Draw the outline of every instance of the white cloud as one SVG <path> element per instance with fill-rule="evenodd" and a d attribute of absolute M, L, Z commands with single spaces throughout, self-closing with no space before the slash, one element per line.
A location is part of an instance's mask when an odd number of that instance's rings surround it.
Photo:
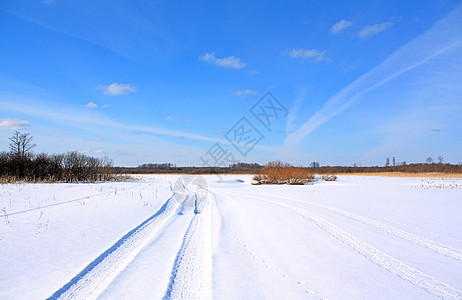
<path fill-rule="evenodd" d="M 232 56 L 221 58 L 217 58 L 215 53 L 207 53 L 199 57 L 199 60 L 202 61 L 211 63 L 218 66 L 228 68 L 239 69 L 243 68 L 247 65 L 246 64 L 242 62 L 239 58 Z"/>
<path fill-rule="evenodd" d="M 359 31 L 358 36 L 362 38 L 369 38 L 373 36 L 382 32 L 393 25 L 395 23 L 391 22 L 384 22 L 382 23 L 381 23 L 373 25 L 368 25 Z"/>
<path fill-rule="evenodd" d="M 336 23 L 332 26 L 330 30 L 331 34 L 338 34 L 345 30 L 347 28 L 351 26 L 352 26 L 353 22 L 349 21 L 343 19 L 343 20 L 340 21 Z"/>
<path fill-rule="evenodd" d="M 99 154 L 105 152 L 101 149 L 97 149 L 99 150 L 95 150 L 95 153 Z"/>
<path fill-rule="evenodd" d="M 136 91 L 135 87 L 129 84 L 125 84 L 113 83 L 107 86 L 103 86 L 97 87 L 102 90 L 104 94 L 112 96 L 123 95 Z"/>
<path fill-rule="evenodd" d="M 239 90 L 234 92 L 233 94 L 237 96 L 240 96 L 244 98 L 249 95 L 253 95 L 257 94 L 257 92 L 253 90 L 245 89 L 247 90 Z"/>
<path fill-rule="evenodd" d="M 316 62 L 328 61 L 327 60 L 326 56 L 325 58 L 326 51 L 322 51 L 315 49 L 309 49 L 311 50 L 303 49 L 294 49 L 290 51 L 288 55 L 292 58 L 300 58 L 304 61 L 306 59 L 312 59 Z"/>
<path fill-rule="evenodd" d="M 109 108 L 113 105 L 111 104 L 105 104 L 101 105 L 101 108 Z"/>
<path fill-rule="evenodd" d="M 98 106 L 97 104 L 93 102 L 90 102 L 85 105 L 84 106 L 84 107 L 91 108 L 97 108 Z"/>
<path fill-rule="evenodd" d="M 187 123 L 191 121 L 191 120 L 192 119 L 188 118 L 184 120 L 184 122 L 188 122 Z"/>
<path fill-rule="evenodd" d="M 174 117 L 173 116 L 169 116 L 165 119 L 168 121 L 174 120 Z"/>
<path fill-rule="evenodd" d="M 0 122 L 0 130 L 20 130 L 25 128 L 26 127 L 30 126 L 30 124 L 28 121 L 16 119 L 1 119 Z"/>
<path fill-rule="evenodd" d="M 216 129 L 215 134 L 222 134 L 225 133 L 221 130 L 217 130 Z"/>
<path fill-rule="evenodd" d="M 96 137 L 91 140 L 95 141 L 103 141 L 103 138 L 99 137 Z"/>

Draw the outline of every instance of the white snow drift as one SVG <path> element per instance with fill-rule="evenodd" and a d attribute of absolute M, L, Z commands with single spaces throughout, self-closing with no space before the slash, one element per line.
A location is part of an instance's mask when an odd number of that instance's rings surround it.
<path fill-rule="evenodd" d="M 87 184 L 16 184 L 0 185 L 0 268 L 0 299 L 9 299 L 237 299 L 462 299 L 462 180 L 340 176 L 337 182 L 319 182 L 304 186 L 254 186 L 250 184 L 251 176 L 204 176 L 199 180 L 181 180 L 175 175 L 140 176 L 140 181 L 130 182 Z"/>

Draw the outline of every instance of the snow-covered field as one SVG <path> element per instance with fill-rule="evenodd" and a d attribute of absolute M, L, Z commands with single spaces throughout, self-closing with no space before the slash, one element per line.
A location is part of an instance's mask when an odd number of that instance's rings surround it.
<path fill-rule="evenodd" d="M 191 181 L 178 175 L 140 176 L 140 181 L 91 184 L 16 184 L 0 185 L 0 299 L 159 299 L 439 299 L 462 299 L 462 179 L 438 179 L 340 176 L 337 182 L 319 181 L 307 186 L 254 186 L 250 184 L 251 176 L 202 176 Z"/>

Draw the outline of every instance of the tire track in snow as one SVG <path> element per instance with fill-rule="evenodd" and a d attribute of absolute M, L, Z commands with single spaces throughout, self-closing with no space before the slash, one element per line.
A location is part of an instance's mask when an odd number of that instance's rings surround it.
<path fill-rule="evenodd" d="M 170 277 L 170 281 L 163 299 L 211 299 L 212 262 L 211 241 L 211 217 L 210 210 L 211 200 L 201 209 L 201 213 L 195 213 L 184 236 L 182 244 L 177 254 Z"/>
<path fill-rule="evenodd" d="M 457 249 L 416 235 L 412 233 L 407 232 L 368 218 L 342 209 L 321 204 L 309 201 L 304 201 L 281 196 L 263 195 L 264 196 L 274 197 L 293 201 L 311 205 L 329 210 L 359 222 L 391 234 L 419 245 L 432 250 L 438 253 L 452 258 L 458 260 L 462 260 L 462 250 Z"/>
<path fill-rule="evenodd" d="M 428 292 L 437 296 L 443 299 L 462 299 L 462 292 L 438 280 L 411 267 L 396 259 L 377 249 L 342 229 L 307 211 L 291 205 L 287 205 L 274 201 L 259 197 L 250 196 L 246 195 L 249 197 L 278 205 L 285 208 L 293 211 L 309 220 L 334 237 L 352 248 L 357 252 L 382 268 L 394 274 L 418 287 L 422 288 Z"/>
<path fill-rule="evenodd" d="M 180 204 L 175 199 L 173 194 L 156 213 L 147 219 L 129 232 L 92 262 L 77 275 L 47 299 L 96 299 L 107 286 L 133 259 L 139 252 L 157 233 L 171 216 L 172 217 Z M 172 188 L 170 182 L 170 190 Z"/>

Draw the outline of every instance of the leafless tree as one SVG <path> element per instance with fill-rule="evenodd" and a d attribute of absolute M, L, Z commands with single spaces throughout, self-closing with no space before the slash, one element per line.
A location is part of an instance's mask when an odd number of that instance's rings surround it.
<path fill-rule="evenodd" d="M 427 164 L 432 164 L 433 162 L 433 160 L 431 156 L 426 159 Z"/>
<path fill-rule="evenodd" d="M 390 160 L 387 156 L 385 166 L 386 167 L 390 166 Z"/>
<path fill-rule="evenodd" d="M 37 145 L 33 143 L 32 144 L 33 137 L 28 133 L 23 134 L 18 131 L 15 131 L 12 137 L 8 138 L 11 142 L 9 146 L 11 151 L 15 156 L 19 158 L 23 158 L 27 156 L 26 155 L 30 153 L 32 148 L 33 148 Z"/>
<path fill-rule="evenodd" d="M 438 163 L 441 164 L 442 164 L 444 159 L 443 158 L 440 154 L 437 159 L 438 159 Z"/>

